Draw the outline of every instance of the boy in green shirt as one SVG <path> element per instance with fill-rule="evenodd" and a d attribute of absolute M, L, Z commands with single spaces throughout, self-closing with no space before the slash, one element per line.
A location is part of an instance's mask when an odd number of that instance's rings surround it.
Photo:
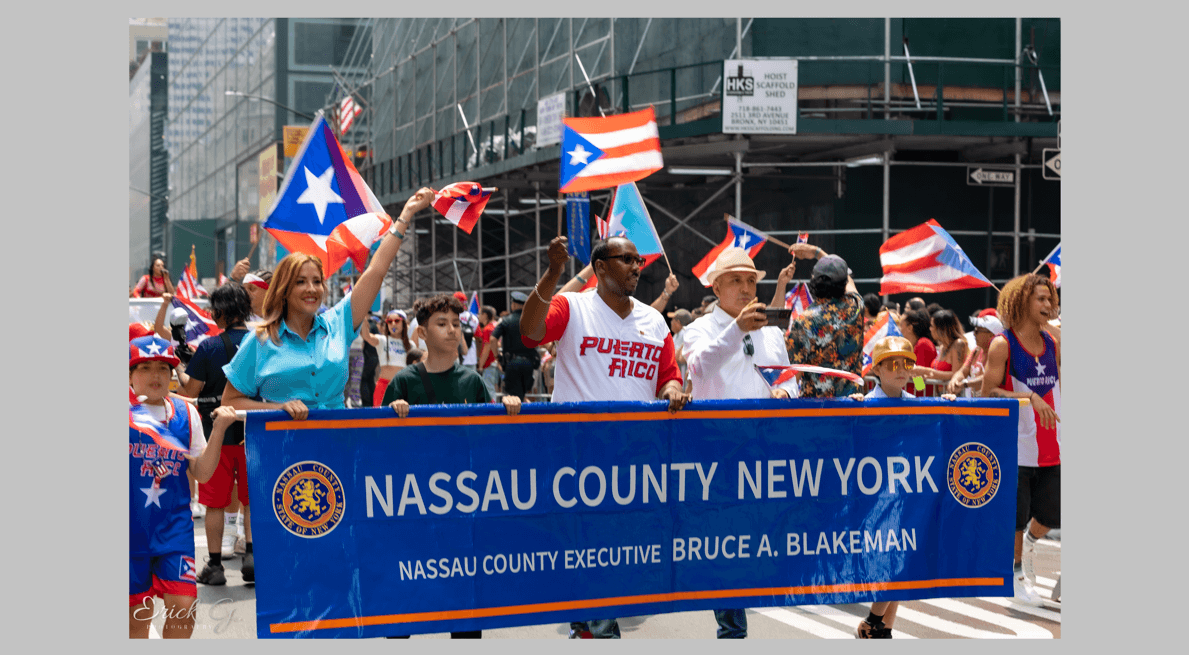
<path fill-rule="evenodd" d="M 427 349 L 424 360 L 414 365 L 407 366 L 395 375 L 386 390 L 382 402 L 394 409 L 401 418 L 407 417 L 411 405 L 434 404 L 464 404 L 491 403 L 493 399 L 478 373 L 473 368 L 460 365 L 457 348 L 462 338 L 460 316 L 464 310 L 463 305 L 453 296 L 442 294 L 431 298 L 415 301 L 413 309 L 419 326 L 411 337 L 413 341 L 424 340 Z M 509 415 L 519 414 L 520 400 L 517 396 L 504 395 L 502 401 Z M 481 638 L 482 630 L 451 632 L 451 638 Z"/>

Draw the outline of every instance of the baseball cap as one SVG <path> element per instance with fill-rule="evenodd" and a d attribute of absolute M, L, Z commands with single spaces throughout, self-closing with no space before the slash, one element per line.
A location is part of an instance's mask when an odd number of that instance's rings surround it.
<path fill-rule="evenodd" d="M 189 315 L 186 310 L 180 307 L 176 307 L 171 311 L 169 319 L 170 325 L 179 326 L 185 325 L 189 319 Z"/>
<path fill-rule="evenodd" d="M 837 255 L 828 255 L 818 261 L 812 269 L 811 279 L 815 281 L 827 281 L 836 284 L 845 284 L 849 274 L 849 269 L 845 261 Z"/>
<path fill-rule="evenodd" d="M 977 315 L 969 318 L 971 326 L 977 328 L 981 327 L 988 330 L 997 336 L 1003 333 L 1005 329 L 1001 321 L 996 315 L 984 313 L 988 311 L 994 312 L 994 310 L 984 310 Z"/>
<path fill-rule="evenodd" d="M 252 273 L 249 273 L 244 276 L 243 280 L 244 284 L 249 284 L 265 290 L 269 289 L 269 283 L 262 278 Z"/>
<path fill-rule="evenodd" d="M 900 336 L 889 336 L 881 339 L 876 342 L 872 352 L 872 367 L 876 366 L 882 361 L 890 357 L 906 357 L 915 364 L 916 358 L 912 343 L 905 338 Z"/>
<path fill-rule="evenodd" d="M 694 320 L 694 318 L 689 310 L 683 309 L 679 309 L 675 311 L 667 313 L 667 317 L 672 318 L 676 318 L 683 326 L 688 325 Z"/>
<path fill-rule="evenodd" d="M 524 303 L 528 301 L 528 297 L 525 293 L 518 291 L 513 291 L 510 295 L 511 299 L 519 303 Z"/>
<path fill-rule="evenodd" d="M 172 368 L 177 366 L 180 362 L 174 353 L 173 345 L 156 335 L 135 338 L 129 342 L 130 354 L 129 366 L 131 368 L 142 362 L 149 361 L 164 361 Z"/>
<path fill-rule="evenodd" d="M 137 322 L 129 323 L 129 341 L 137 338 L 151 335 L 154 333 L 153 329 L 143 323 Z"/>
<path fill-rule="evenodd" d="M 406 313 L 402 310 L 398 309 L 391 309 L 387 314 L 385 318 L 398 317 L 407 322 L 408 321 Z"/>
<path fill-rule="evenodd" d="M 467 297 L 464 293 L 460 291 L 453 292 L 453 297 L 461 302 L 465 305 L 467 301 Z"/>
<path fill-rule="evenodd" d="M 705 274 L 711 285 L 720 274 L 728 272 L 753 272 L 757 274 L 756 282 L 764 278 L 766 272 L 756 269 L 753 261 L 746 251 L 741 248 L 731 247 L 721 252 L 714 264 L 713 268 Z"/>

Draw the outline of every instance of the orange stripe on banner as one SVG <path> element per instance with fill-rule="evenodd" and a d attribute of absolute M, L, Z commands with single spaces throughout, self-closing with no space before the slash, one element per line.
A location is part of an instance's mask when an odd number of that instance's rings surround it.
<path fill-rule="evenodd" d="M 564 187 L 560 191 L 566 193 L 575 193 L 613 187 L 642 179 L 664 167 L 656 167 L 646 169 L 621 173 L 575 177 Z"/>
<path fill-rule="evenodd" d="M 863 416 L 948 415 L 1004 417 L 1009 416 L 1009 410 L 996 408 L 934 406 L 929 407 L 860 408 L 797 409 L 783 410 L 734 410 L 690 412 L 671 414 L 666 411 L 629 413 L 520 415 L 402 418 L 269 421 L 265 427 L 267 431 L 325 429 L 475 425 L 557 424 L 599 421 L 645 421 L 711 419 L 732 420 L 752 418 L 789 418 Z"/>
<path fill-rule="evenodd" d="M 639 595 L 575 601 L 566 601 L 501 607 L 372 616 L 270 624 L 269 628 L 272 633 L 294 632 L 393 624 L 504 616 L 666 602 L 764 596 L 792 596 L 870 591 L 920 589 L 974 586 L 1003 586 L 1004 578 L 958 578 L 914 581 L 863 583 L 725 590 L 715 590 Z"/>
<path fill-rule="evenodd" d="M 599 134 L 643 126 L 655 121 L 655 111 L 650 107 L 641 111 L 604 117 L 570 118 L 564 118 L 563 123 L 580 133 L 593 134 Z"/>
<path fill-rule="evenodd" d="M 620 146 L 603 149 L 606 157 L 611 158 L 620 157 L 639 153 L 652 151 L 661 152 L 661 147 L 658 139 L 654 138 L 650 138 L 645 140 Z"/>

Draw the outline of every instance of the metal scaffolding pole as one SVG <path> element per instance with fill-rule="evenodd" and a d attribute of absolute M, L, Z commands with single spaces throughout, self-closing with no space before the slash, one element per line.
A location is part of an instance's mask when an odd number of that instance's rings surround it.
<path fill-rule="evenodd" d="M 884 70 L 884 119 L 886 120 L 890 118 L 889 104 L 890 102 L 890 60 L 891 22 L 891 18 L 885 18 L 885 36 L 884 59 L 885 57 Z"/>
<path fill-rule="evenodd" d="M 743 218 L 741 213 L 742 201 L 742 152 L 735 152 L 735 215 L 737 219 L 742 220 Z"/>
<path fill-rule="evenodd" d="M 890 153 L 885 153 L 883 159 L 882 217 L 882 241 L 885 242 L 890 238 Z M 888 295 L 884 294 L 883 299 L 887 301 Z"/>
<path fill-rule="evenodd" d="M 1022 19 L 1018 17 L 1015 20 L 1015 58 L 1016 62 L 1015 71 L 1014 97 L 1015 109 L 1015 122 L 1020 122 L 1020 115 L 1021 77 L 1020 60 L 1022 49 Z"/>
<path fill-rule="evenodd" d="M 1014 196 L 1013 210 L 1014 212 L 1013 233 L 1013 276 L 1020 275 L 1020 226 L 1021 216 L 1020 212 L 1021 196 L 1021 178 L 1022 172 L 1019 167 L 1021 160 L 1021 154 L 1017 153 L 1013 157 L 1016 165 L 1015 173 Z"/>

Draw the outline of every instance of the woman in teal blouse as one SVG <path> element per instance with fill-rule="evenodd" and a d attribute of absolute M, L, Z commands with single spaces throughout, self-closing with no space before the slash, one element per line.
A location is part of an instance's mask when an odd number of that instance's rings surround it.
<path fill-rule="evenodd" d="M 264 322 L 257 326 L 254 334 L 245 335 L 233 360 L 223 368 L 228 382 L 221 402 L 238 410 L 283 409 L 298 421 L 307 418 L 309 409 L 344 408 L 343 393 L 347 382 L 350 347 L 378 292 L 383 278 L 401 246 L 413 215 L 429 206 L 435 194 L 430 188 L 422 188 L 410 198 L 384 238 L 350 294 L 331 309 L 318 313 L 326 293 L 321 260 L 313 255 L 294 253 L 287 256 L 276 267 L 263 303 Z"/>

